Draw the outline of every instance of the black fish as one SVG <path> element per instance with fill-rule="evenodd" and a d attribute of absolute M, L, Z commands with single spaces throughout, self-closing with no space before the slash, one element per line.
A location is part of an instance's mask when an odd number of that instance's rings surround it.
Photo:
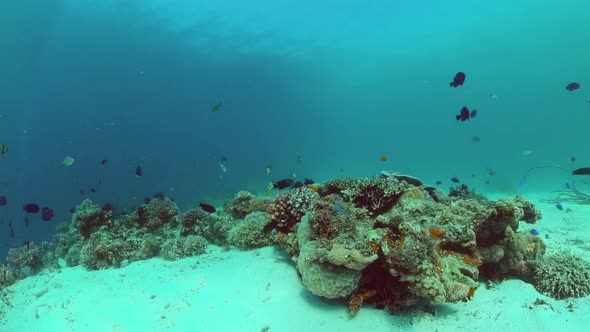
<path fill-rule="evenodd" d="M 9 220 L 8 226 L 9 228 L 9 234 L 11 239 L 15 238 L 14 237 L 14 233 L 12 224 L 12 220 Z"/>
<path fill-rule="evenodd" d="M 4 196 L 0 196 L 0 206 L 4 206 L 7 205 L 7 198 Z"/>
<path fill-rule="evenodd" d="M 199 207 L 204 211 L 208 213 L 215 213 L 216 211 L 215 207 L 212 206 L 208 204 L 204 203 L 199 203 Z"/>
<path fill-rule="evenodd" d="M 306 178 L 305 177 L 303 184 L 305 185 L 309 185 L 314 184 L 314 181 L 312 179 Z"/>
<path fill-rule="evenodd" d="M 7 153 L 8 149 L 7 145 L 5 144 L 0 144 L 0 154 L 3 155 Z"/>
<path fill-rule="evenodd" d="M 458 72 L 455 76 L 453 80 L 450 84 L 451 87 L 455 87 L 462 86 L 464 82 L 466 77 L 464 73 L 462 72 Z"/>
<path fill-rule="evenodd" d="M 573 171 L 572 170 L 572 175 L 590 175 L 590 167 L 582 167 L 584 168 L 579 168 Z"/>
<path fill-rule="evenodd" d="M 142 170 L 140 166 L 137 166 L 136 171 L 135 169 L 135 173 L 136 177 L 141 177 L 142 175 Z"/>
<path fill-rule="evenodd" d="M 440 181 L 436 181 L 436 185 L 441 185 L 442 183 L 442 181 L 438 180 Z"/>
<path fill-rule="evenodd" d="M 298 181 L 293 184 L 293 188 L 298 188 L 303 187 L 304 184 L 302 182 Z"/>
<path fill-rule="evenodd" d="M 569 83 L 566 87 L 566 90 L 571 91 L 578 90 L 576 89 L 580 88 L 580 84 L 575 82 L 571 82 L 573 83 Z"/>
<path fill-rule="evenodd" d="M 464 106 L 461 110 L 459 114 L 457 115 L 456 116 L 456 120 L 459 121 L 464 121 L 469 120 L 470 116 L 470 113 L 468 109 Z"/>
<path fill-rule="evenodd" d="M 279 190 L 287 188 L 293 185 L 294 184 L 294 180 L 292 179 L 284 179 L 277 182 L 273 183 L 273 188 L 275 189 L 279 189 Z"/>
<path fill-rule="evenodd" d="M 94 188 L 90 188 L 90 192 L 95 193 L 96 193 L 96 189 Z"/>
<path fill-rule="evenodd" d="M 80 190 L 79 193 L 83 195 L 85 194 L 85 191 L 84 190 Z"/>
<path fill-rule="evenodd" d="M 108 161 L 107 159 L 102 159 L 100 163 L 100 164 L 104 166 L 105 165 L 109 162 Z"/>
<path fill-rule="evenodd" d="M 479 136 L 473 136 L 471 140 L 473 141 L 471 142 L 480 142 L 481 140 Z"/>
<path fill-rule="evenodd" d="M 474 111 L 473 109 L 470 113 L 470 118 L 475 118 L 478 112 L 475 108 Z"/>
<path fill-rule="evenodd" d="M 460 181 L 457 177 L 453 177 L 452 176 L 451 181 L 455 183 L 459 183 Z"/>
<path fill-rule="evenodd" d="M 27 213 L 37 213 L 41 210 L 40 209 L 38 205 L 33 203 L 28 203 L 30 204 L 26 204 L 23 206 L 23 210 Z"/>
<path fill-rule="evenodd" d="M 29 225 L 29 221 L 28 216 L 25 216 L 24 221 L 25 226 L 27 229 Z"/>
<path fill-rule="evenodd" d="M 73 214 L 75 212 L 75 208 L 73 207 L 69 209 L 69 212 Z M 25 220 L 28 221 L 28 219 Z"/>
<path fill-rule="evenodd" d="M 51 208 L 47 207 L 43 207 L 42 210 L 42 219 L 47 222 L 48 221 L 49 221 L 53 218 L 54 214 L 53 210 Z"/>

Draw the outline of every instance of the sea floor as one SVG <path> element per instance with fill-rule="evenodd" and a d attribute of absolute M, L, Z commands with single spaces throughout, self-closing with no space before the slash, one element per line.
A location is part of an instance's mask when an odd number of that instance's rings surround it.
<path fill-rule="evenodd" d="M 102 331 L 124 332 L 129 331 L 325 331 L 533 331 L 585 331 L 590 310 L 590 297 L 557 301 L 538 293 L 533 286 L 519 280 L 509 280 L 498 283 L 482 284 L 471 301 L 439 306 L 431 313 L 418 310 L 393 315 L 385 311 L 363 307 L 355 318 L 349 318 L 345 302 L 323 300 L 307 292 L 301 284 L 289 258 L 274 248 L 269 247 L 251 251 L 224 251 L 212 245 L 206 254 L 173 262 L 156 259 L 133 263 L 123 268 L 88 272 L 82 267 L 64 269 L 60 272 L 48 272 L 22 280 L 8 288 L 11 307 L 0 322 L 0 331 Z M 546 241 L 549 254 L 561 249 L 570 250 L 590 259 L 590 206 L 568 206 L 572 212 L 561 211 L 549 204 L 538 202 L 542 195 L 525 195 L 543 211 L 543 218 L 534 225 L 521 224 L 521 231 L 535 227 Z"/>

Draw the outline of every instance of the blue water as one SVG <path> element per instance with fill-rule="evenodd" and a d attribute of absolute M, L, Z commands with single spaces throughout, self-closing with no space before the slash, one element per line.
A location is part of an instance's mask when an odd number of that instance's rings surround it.
<path fill-rule="evenodd" d="M 161 191 L 175 199 L 183 211 L 202 201 L 218 204 L 240 189 L 263 192 L 268 181 L 288 177 L 293 173 L 320 181 L 343 176 L 371 176 L 385 169 L 416 175 L 429 184 L 441 179 L 447 187 L 452 175 L 484 192 L 516 193 L 527 190 L 558 189 L 571 178 L 558 169 L 543 169 L 530 175 L 524 189 L 517 185 L 528 168 L 548 164 L 570 168 L 586 166 L 590 163 L 586 132 L 590 118 L 590 36 L 590 2 L 555 0 L 419 2 L 375 1 L 239 1 L 56 1 L 11 0 L 0 3 L 0 141 L 10 148 L 0 159 L 0 190 L 8 199 L 8 205 L 0 208 L 2 252 L 24 240 L 50 240 L 57 221 L 70 219 L 68 210 L 87 196 L 100 203 L 111 202 L 118 208 L 130 208 L 145 196 Z M 23 223 L 22 204 L 30 202 L 55 209 L 56 218 L 48 223 L 33 215 L 28 230 Z M 464 105 L 479 110 L 477 118 L 459 124 L 454 117 Z M 452 90 L 448 84 L 459 70 L 467 74 L 465 85 Z M 60 160 L 69 155 L 76 159 L 72 167 L 63 167 Z M 579 90 L 567 92 L 564 85 L 574 81 L 582 84 Z M 4 229 L 12 217 L 15 235 L 12 240 Z M 223 174 L 218 164 L 225 155 L 228 172 Z M 218 113 L 209 112 L 218 100 L 224 104 Z M 272 177 L 266 176 L 265 165 L 272 164 Z M 134 176 L 136 166 L 143 168 L 143 177 Z M 490 179 L 485 168 L 493 168 L 497 174 Z M 578 159 L 573 166 L 566 162 L 572 154 Z M 479 144 L 471 141 L 473 135 L 481 136 Z M 534 153 L 523 157 L 525 149 Z"/>

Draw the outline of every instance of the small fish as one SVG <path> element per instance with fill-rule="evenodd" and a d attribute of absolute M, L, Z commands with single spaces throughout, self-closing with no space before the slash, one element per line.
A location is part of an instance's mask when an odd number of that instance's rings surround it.
<path fill-rule="evenodd" d="M 558 202 L 555 206 L 558 210 L 564 210 L 564 209 L 561 203 Z"/>
<path fill-rule="evenodd" d="M 575 170 L 572 171 L 572 175 L 590 175 L 590 167 L 582 167 L 584 168 L 579 168 Z"/>
<path fill-rule="evenodd" d="M 470 118 L 475 118 L 477 116 L 478 112 L 478 111 L 479 110 L 475 109 L 471 111 L 470 114 Z"/>
<path fill-rule="evenodd" d="M 28 203 L 23 206 L 23 210 L 27 213 L 38 213 L 40 210 L 39 206 L 37 204 L 33 203 Z"/>
<path fill-rule="evenodd" d="M 74 158 L 70 156 L 67 156 L 63 159 L 62 164 L 62 165 L 68 167 L 73 165 L 75 161 L 75 159 Z"/>
<path fill-rule="evenodd" d="M 575 82 L 573 82 L 566 85 L 565 89 L 568 91 L 573 91 L 578 89 L 579 87 L 580 89 L 580 84 Z"/>
<path fill-rule="evenodd" d="M 291 178 L 296 179 L 297 177 L 296 171 L 295 173 L 294 171 L 291 175 Z"/>
<path fill-rule="evenodd" d="M 482 139 L 478 136 L 472 136 L 471 141 L 474 142 L 480 142 L 481 140 Z"/>
<path fill-rule="evenodd" d="M 106 159 L 102 159 L 100 163 L 102 166 L 106 165 L 108 162 L 108 160 Z"/>
<path fill-rule="evenodd" d="M 220 162 L 219 165 L 220 168 L 223 173 L 227 173 L 227 169 L 225 165 L 224 164 Z"/>
<path fill-rule="evenodd" d="M 520 180 L 519 182 L 519 186 L 522 187 L 526 184 L 524 180 Z"/>
<path fill-rule="evenodd" d="M 93 193 L 96 193 L 96 189 L 94 188 L 90 188 L 90 190 L 89 191 Z"/>
<path fill-rule="evenodd" d="M 270 176 L 272 173 L 272 169 L 270 164 L 267 164 L 265 168 L 266 174 L 268 176 Z"/>
<path fill-rule="evenodd" d="M 9 234 L 11 239 L 15 238 L 14 237 L 14 232 L 12 224 L 12 220 L 9 220 L 8 224 L 9 230 Z"/>
<path fill-rule="evenodd" d="M 452 83 L 451 81 L 450 83 L 450 87 L 455 87 L 462 86 L 465 80 L 466 76 L 463 72 L 458 72 L 453 79 Z"/>
<path fill-rule="evenodd" d="M 4 196 L 0 196 L 0 206 L 6 206 L 7 204 L 7 198 Z"/>
<path fill-rule="evenodd" d="M 567 189 L 571 189 L 571 187 L 569 183 L 570 182 L 566 182 L 565 184 L 565 188 Z"/>
<path fill-rule="evenodd" d="M 220 160 L 222 163 L 226 163 L 228 162 L 228 158 L 224 155 L 223 154 L 220 158 Z"/>
<path fill-rule="evenodd" d="M 568 159 L 568 163 L 570 163 L 570 164 L 575 162 L 576 161 L 576 157 L 574 156 L 570 156 Z"/>
<path fill-rule="evenodd" d="M 292 179 L 285 179 L 272 183 L 272 188 L 281 190 L 289 187 L 293 185 L 294 184 L 294 180 Z"/>
<path fill-rule="evenodd" d="M 489 93 L 489 97 L 493 100 L 496 100 L 497 99 L 497 95 L 493 93 Z"/>
<path fill-rule="evenodd" d="M 387 156 L 383 155 L 381 155 L 379 159 L 380 161 L 384 162 L 388 160 Z"/>
<path fill-rule="evenodd" d="M 343 173 L 344 172 L 344 168 L 340 168 L 340 172 Z"/>
<path fill-rule="evenodd" d="M 0 155 L 3 155 L 7 153 L 8 152 L 8 148 L 6 144 L 0 144 Z"/>
<path fill-rule="evenodd" d="M 212 206 L 208 204 L 204 203 L 199 203 L 199 207 L 204 211 L 208 213 L 215 213 L 216 211 L 215 207 Z"/>
<path fill-rule="evenodd" d="M 315 183 L 312 179 L 306 178 L 305 177 L 303 184 L 306 185 L 311 185 Z"/>
<path fill-rule="evenodd" d="M 440 181 L 436 181 L 436 185 L 441 185 L 442 183 L 442 181 L 438 180 Z"/>
<path fill-rule="evenodd" d="M 456 120 L 459 121 L 464 121 L 469 120 L 470 114 L 470 113 L 467 107 L 463 106 L 463 107 L 458 115 L 456 115 Z"/>
<path fill-rule="evenodd" d="M 210 111 L 214 113 L 218 112 L 221 108 L 223 105 L 221 101 L 218 102 L 214 105 L 212 107 Z"/>
<path fill-rule="evenodd" d="M 549 234 L 545 234 L 545 239 L 549 239 L 550 238 Z"/>
<path fill-rule="evenodd" d="M 142 168 L 139 166 L 138 165 L 135 171 L 136 178 L 137 177 L 141 177 L 142 175 Z"/>
<path fill-rule="evenodd" d="M 495 176 L 496 174 L 494 170 L 490 168 L 487 168 L 486 170 L 489 176 Z"/>
<path fill-rule="evenodd" d="M 50 221 L 53 218 L 54 214 L 53 210 L 51 208 L 47 207 L 43 207 L 42 210 L 42 219 L 46 222 Z"/>
<path fill-rule="evenodd" d="M 535 236 L 537 236 L 541 233 L 535 229 L 531 229 L 530 231 L 530 235 L 531 234 Z"/>
<path fill-rule="evenodd" d="M 460 181 L 457 177 L 453 177 L 452 176 L 451 181 L 455 183 L 459 183 Z"/>

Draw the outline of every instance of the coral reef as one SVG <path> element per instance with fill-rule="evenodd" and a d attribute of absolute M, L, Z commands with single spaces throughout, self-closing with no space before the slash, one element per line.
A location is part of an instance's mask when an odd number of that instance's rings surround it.
<path fill-rule="evenodd" d="M 536 289 L 548 296 L 558 299 L 581 297 L 590 295 L 590 263 L 579 256 L 563 251 L 550 256 L 541 258 L 533 264 L 534 269 L 532 281 Z"/>
<path fill-rule="evenodd" d="M 270 245 L 272 242 L 272 238 L 268 233 L 263 231 L 264 227 L 268 223 L 268 219 L 266 213 L 260 212 L 254 212 L 247 215 L 244 220 L 238 222 L 235 226 L 231 228 L 228 234 L 228 238 L 229 244 L 245 249 L 252 249 Z"/>
<path fill-rule="evenodd" d="M 161 251 L 161 255 L 164 259 L 173 260 L 186 257 L 199 255 L 205 252 L 207 242 L 205 238 L 201 236 L 195 235 L 191 235 L 182 238 L 170 239 L 166 240 L 162 245 Z"/>
<path fill-rule="evenodd" d="M 100 206 L 87 199 L 77 206 L 72 216 L 72 223 L 82 236 L 86 238 L 99 227 L 112 224 L 113 219 L 112 210 L 104 209 Z"/>

